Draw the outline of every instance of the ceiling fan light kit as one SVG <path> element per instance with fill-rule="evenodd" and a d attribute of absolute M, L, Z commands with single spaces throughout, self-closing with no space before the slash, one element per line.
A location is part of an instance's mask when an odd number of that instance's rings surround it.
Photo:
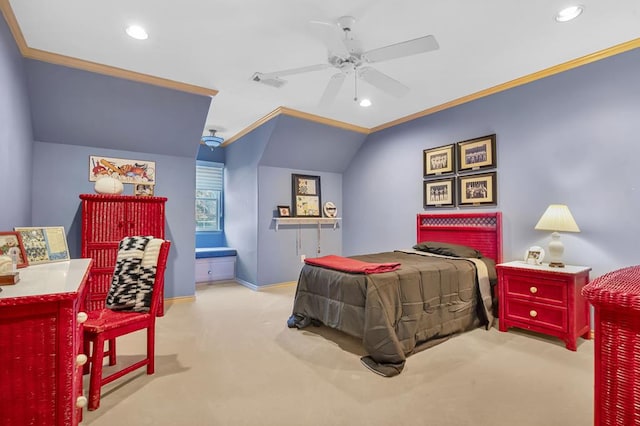
<path fill-rule="evenodd" d="M 316 21 L 310 23 L 319 30 L 328 51 L 327 63 L 267 73 L 255 72 L 251 80 L 279 88 L 287 82 L 280 77 L 332 68 L 336 68 L 339 72 L 331 77 L 319 102 L 319 107 L 327 107 L 331 105 L 341 89 L 347 75 L 354 74 L 355 95 L 353 100 L 358 103 L 357 85 L 359 79 L 364 81 L 385 93 L 398 98 L 407 94 L 410 89 L 400 82 L 368 65 L 374 63 L 420 54 L 439 49 L 438 43 L 433 35 L 429 35 L 365 51 L 362 42 L 353 35 L 353 27 L 357 20 L 351 16 L 343 16 L 333 23 Z"/>

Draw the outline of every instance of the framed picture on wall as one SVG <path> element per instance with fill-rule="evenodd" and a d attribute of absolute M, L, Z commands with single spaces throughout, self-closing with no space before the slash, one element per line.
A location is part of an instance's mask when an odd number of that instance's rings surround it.
<path fill-rule="evenodd" d="M 123 183 L 129 183 L 136 184 L 141 183 L 149 185 L 153 185 L 157 182 L 155 174 L 156 168 L 155 161 L 124 159 L 90 155 L 89 158 L 89 181 L 96 181 L 105 176 L 109 176 L 119 180 Z"/>
<path fill-rule="evenodd" d="M 425 209 L 449 207 L 455 207 L 455 177 L 450 177 L 452 178 L 424 181 L 423 193 L 424 205 Z"/>
<path fill-rule="evenodd" d="M 497 205 L 497 185 L 496 172 L 463 176 L 458 177 L 458 189 L 459 199 L 458 206 L 462 207 L 467 206 L 474 206 Z"/>
<path fill-rule="evenodd" d="M 454 172 L 454 149 L 455 145 L 452 144 L 431 149 L 425 149 L 423 152 L 423 173 L 424 177 L 430 176 L 434 176 L 452 173 Z"/>
<path fill-rule="evenodd" d="M 292 174 L 292 196 L 293 216 L 298 217 L 321 217 L 321 195 L 320 176 L 316 176 L 296 174 Z"/>
<path fill-rule="evenodd" d="M 496 157 L 496 135 L 494 134 L 457 143 L 457 163 L 459 172 L 474 171 L 490 168 L 495 168 L 497 164 Z"/>

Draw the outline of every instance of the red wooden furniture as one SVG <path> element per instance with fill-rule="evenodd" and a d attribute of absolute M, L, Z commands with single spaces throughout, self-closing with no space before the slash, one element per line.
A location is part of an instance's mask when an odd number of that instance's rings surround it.
<path fill-rule="evenodd" d="M 94 258 L 94 264 L 91 271 L 91 279 L 88 302 L 88 310 L 103 309 L 115 266 L 119 241 L 126 236 L 141 235 L 164 239 L 165 231 L 165 204 L 168 198 L 160 197 L 142 197 L 118 195 L 88 194 L 81 194 L 82 206 L 82 221 L 81 254 L 82 258 Z M 164 311 L 162 302 L 159 312 L 160 317 Z"/>
<path fill-rule="evenodd" d="M 563 268 L 552 268 L 547 265 L 530 265 L 520 260 L 497 265 L 499 285 L 499 331 L 506 331 L 511 327 L 517 327 L 558 337 L 564 341 L 567 349 L 574 351 L 577 349 L 577 339 L 580 335 L 589 340 L 590 334 L 588 302 L 581 296 L 581 290 L 589 282 L 589 267 L 567 265 Z"/>
<path fill-rule="evenodd" d="M 497 263 L 502 262 L 502 217 L 501 212 L 490 212 L 486 213 L 466 213 L 426 214 L 422 213 L 417 215 L 417 242 L 432 241 L 445 242 L 464 245 L 477 249 L 486 257 L 493 259 Z"/>
<path fill-rule="evenodd" d="M 594 356 L 595 371 L 594 390 L 595 402 L 594 409 L 594 425 L 640 425 L 640 266 L 634 266 L 613 271 L 597 278 L 584 288 L 582 293 L 594 307 L 595 333 Z"/>
<path fill-rule="evenodd" d="M 86 359 L 82 351 L 82 324 L 87 315 L 83 310 L 91 259 L 75 259 L 68 261 L 30 266 L 20 270 L 20 280 L 16 285 L 3 286 L 0 295 L 0 424 L 5 426 L 42 425 L 75 426 L 81 421 L 82 407 L 88 402 L 82 394 L 82 366 Z"/>
<path fill-rule="evenodd" d="M 151 308 L 149 312 L 133 312 L 115 311 L 105 308 L 89 312 L 87 320 L 84 324 L 84 353 L 89 357 L 89 363 L 85 367 L 85 373 L 90 369 L 90 379 L 88 409 L 93 411 L 99 407 L 101 387 L 141 367 L 146 366 L 149 375 L 154 373 L 155 339 L 155 320 L 160 307 L 164 284 L 164 276 L 170 245 L 170 241 L 165 241 L 161 246 L 158 258 L 154 288 L 152 295 Z M 116 365 L 115 341 L 117 337 L 144 329 L 146 329 L 147 348 L 145 358 L 129 366 L 123 368 L 106 377 L 102 377 L 103 363 L 104 356 L 109 356 L 109 365 Z M 104 350 L 104 341 L 108 342 L 108 351 Z"/>

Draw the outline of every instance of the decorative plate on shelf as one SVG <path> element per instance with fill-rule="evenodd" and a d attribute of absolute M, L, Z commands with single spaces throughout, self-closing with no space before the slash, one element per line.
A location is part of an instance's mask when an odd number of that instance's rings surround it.
<path fill-rule="evenodd" d="M 333 202 L 329 201 L 324 204 L 323 209 L 324 213 L 326 217 L 332 218 L 336 217 L 337 213 L 337 208 Z"/>

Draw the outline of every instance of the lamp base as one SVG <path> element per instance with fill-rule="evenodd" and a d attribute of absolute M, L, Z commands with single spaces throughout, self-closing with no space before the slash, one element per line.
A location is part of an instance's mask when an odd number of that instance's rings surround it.
<path fill-rule="evenodd" d="M 556 267 L 561 268 L 565 267 L 564 263 L 560 262 L 550 262 L 549 265 L 549 267 Z"/>

